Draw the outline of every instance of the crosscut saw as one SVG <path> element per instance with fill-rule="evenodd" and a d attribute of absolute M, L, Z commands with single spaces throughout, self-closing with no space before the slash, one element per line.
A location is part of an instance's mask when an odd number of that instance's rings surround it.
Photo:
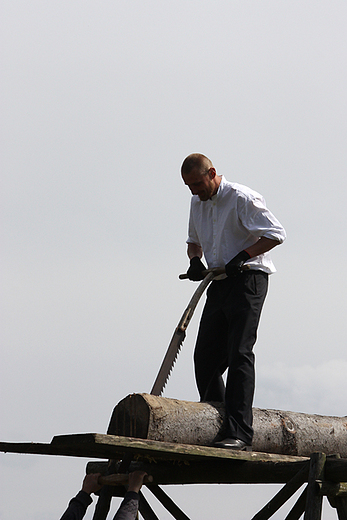
<path fill-rule="evenodd" d="M 196 307 L 203 293 L 212 280 L 217 276 L 225 272 L 225 270 L 220 268 L 216 268 L 203 271 L 204 278 L 195 291 L 176 328 L 173 335 L 150 394 L 158 396 L 162 394 L 186 335 L 186 330 L 192 317 Z M 183 274 L 178 277 L 184 279 L 188 278 L 187 274 Z"/>

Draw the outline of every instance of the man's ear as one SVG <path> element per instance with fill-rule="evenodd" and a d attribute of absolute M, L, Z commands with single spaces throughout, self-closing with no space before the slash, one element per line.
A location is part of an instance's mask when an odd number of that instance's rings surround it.
<path fill-rule="evenodd" d="M 217 173 L 215 168 L 213 167 L 212 166 L 209 170 L 209 175 L 211 179 L 214 179 Z"/>

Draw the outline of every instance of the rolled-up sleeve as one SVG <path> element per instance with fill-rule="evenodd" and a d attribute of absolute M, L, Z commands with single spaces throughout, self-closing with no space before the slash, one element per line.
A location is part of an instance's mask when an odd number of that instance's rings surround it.
<path fill-rule="evenodd" d="M 252 197 L 248 198 L 241 198 L 239 212 L 240 217 L 243 225 L 252 235 L 260 237 L 265 237 L 282 243 L 286 238 L 286 233 L 284 228 L 278 220 L 266 206 L 265 201 L 262 197 Z"/>

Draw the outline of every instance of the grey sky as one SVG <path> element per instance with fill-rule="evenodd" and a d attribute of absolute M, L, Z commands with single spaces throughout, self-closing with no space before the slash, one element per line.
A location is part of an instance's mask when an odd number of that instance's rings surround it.
<path fill-rule="evenodd" d="M 347 6 L 344 1 L 221 0 L 129 1 L 45 1 L 3 0 L 1 10 L 2 66 L 2 316 L 1 411 L 0 440 L 49 442 L 55 434 L 105 431 L 114 405 L 131 392 L 149 392 L 176 324 L 196 285 L 177 278 L 187 267 L 185 244 L 190 195 L 179 176 L 180 163 L 189 152 L 200 152 L 209 156 L 220 174 L 259 191 L 287 231 L 288 240 L 272 253 L 278 272 L 272 276 L 256 345 L 257 367 L 256 406 L 331 415 L 346 415 L 345 293 L 347 280 L 344 275 L 346 174 Z M 59 518 L 69 500 L 79 489 L 87 460 L 0 454 L 1 482 L 0 520 Z M 277 486 L 177 486 L 167 491 L 193 520 L 229 519 L 248 520 L 273 496 Z M 191 357 L 202 303 L 188 329 L 187 338 L 164 396 L 190 400 L 198 400 Z M 336 519 L 336 513 L 327 507 L 323 519 Z"/>

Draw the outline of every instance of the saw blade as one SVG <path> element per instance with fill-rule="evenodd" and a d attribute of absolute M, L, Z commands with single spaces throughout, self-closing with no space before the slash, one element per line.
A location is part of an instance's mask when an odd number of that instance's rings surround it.
<path fill-rule="evenodd" d="M 174 365 L 184 340 L 186 335 L 185 331 L 180 330 L 178 326 L 174 333 L 165 356 L 162 363 L 152 389 L 150 393 L 153 395 L 160 396 L 162 393 L 165 387 Z"/>
<path fill-rule="evenodd" d="M 210 272 L 202 281 L 194 293 L 187 307 L 184 312 L 178 325 L 175 330 L 166 353 L 150 394 L 158 396 L 161 395 L 165 387 L 186 335 L 186 329 L 193 315 L 195 309 L 204 291 L 215 276 L 215 273 Z"/>

